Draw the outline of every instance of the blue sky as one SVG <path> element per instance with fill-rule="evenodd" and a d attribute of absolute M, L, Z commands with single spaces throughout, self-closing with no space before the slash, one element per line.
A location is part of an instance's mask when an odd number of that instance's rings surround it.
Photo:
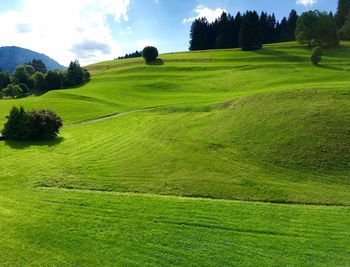
<path fill-rule="evenodd" d="M 161 52 L 184 51 L 188 48 L 190 26 L 193 19 L 198 16 L 206 16 L 212 20 L 224 10 L 234 14 L 248 10 L 266 11 L 270 13 L 275 13 L 278 19 L 288 15 L 291 9 L 295 9 L 300 13 L 312 9 L 335 11 L 337 0 L 194 0 L 71 0 L 67 6 L 68 0 L 0 0 L 0 24 L 2 28 L 0 32 L 0 46 L 15 45 L 28 48 L 49 55 L 63 64 L 67 64 L 71 60 L 77 58 L 84 64 L 111 59 L 120 55 L 142 49 L 145 45 L 156 45 Z"/>

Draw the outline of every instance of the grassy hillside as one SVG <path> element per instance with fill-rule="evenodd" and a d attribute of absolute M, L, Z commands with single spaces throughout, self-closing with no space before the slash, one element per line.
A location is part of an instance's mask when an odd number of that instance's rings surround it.
<path fill-rule="evenodd" d="M 349 261 L 350 233 L 347 226 L 350 222 L 350 99 L 349 80 L 350 44 L 344 43 L 342 48 L 326 51 L 322 66 L 314 68 L 309 61 L 310 51 L 293 43 L 268 45 L 259 52 L 242 52 L 238 50 L 229 50 L 166 54 L 156 64 L 147 65 L 140 59 L 104 62 L 88 67 L 93 74 L 91 83 L 75 89 L 52 91 L 40 97 L 0 101 L 0 124 L 4 124 L 5 116 L 13 105 L 22 105 L 27 108 L 52 108 L 62 116 L 66 125 L 57 140 L 50 142 L 24 143 L 20 142 L 0 142 L 0 200 L 0 228 L 5 233 L 0 239 L 0 261 L 6 265 L 139 265 L 188 265 L 196 262 L 200 265 L 225 265 L 302 266 L 346 266 Z M 248 203 L 244 200 L 288 204 Z M 116 117 L 112 115 L 128 111 L 139 111 Z M 95 121 L 104 117 L 110 117 L 105 120 Z"/>

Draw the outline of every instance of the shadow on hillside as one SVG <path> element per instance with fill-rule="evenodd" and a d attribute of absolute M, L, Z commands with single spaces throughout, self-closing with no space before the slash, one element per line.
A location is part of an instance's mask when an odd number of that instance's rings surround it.
<path fill-rule="evenodd" d="M 346 71 L 346 69 L 344 68 L 339 67 L 335 66 L 321 64 L 316 66 L 319 68 L 327 69 L 331 70 L 338 71 Z"/>
<path fill-rule="evenodd" d="M 78 85 L 65 88 L 53 89 L 45 91 L 35 90 L 31 91 L 30 95 L 32 95 L 36 97 L 39 97 L 48 93 L 51 91 L 63 90 L 72 89 L 77 89 L 82 87 L 89 83 L 91 80 L 91 79 L 83 83 Z"/>
<path fill-rule="evenodd" d="M 287 61 L 298 62 L 302 62 L 306 61 L 306 59 L 302 57 L 291 54 L 286 51 L 276 50 L 266 48 L 262 48 L 264 49 L 251 51 L 252 52 L 261 55 L 269 56 L 274 57 L 279 60 L 284 59 Z"/>
<path fill-rule="evenodd" d="M 10 148 L 20 150 L 25 149 L 29 147 L 35 146 L 44 147 L 52 147 L 56 146 L 60 144 L 64 141 L 64 138 L 62 137 L 55 138 L 57 139 L 46 141 L 19 141 L 9 140 L 5 140 L 5 145 L 9 146 Z"/>
<path fill-rule="evenodd" d="M 154 65 L 155 66 L 160 65 L 164 65 L 164 61 L 161 59 L 159 58 L 151 62 L 148 62 L 145 64 L 153 66 Z"/>

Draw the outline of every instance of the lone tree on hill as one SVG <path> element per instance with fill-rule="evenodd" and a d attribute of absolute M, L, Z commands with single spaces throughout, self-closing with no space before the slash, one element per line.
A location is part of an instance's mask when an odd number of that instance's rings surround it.
<path fill-rule="evenodd" d="M 254 11 L 255 12 L 248 11 L 245 15 L 242 22 L 240 33 L 240 45 L 242 50 L 244 51 L 257 50 L 262 48 L 262 33 L 259 20 L 259 15 Z"/>
<path fill-rule="evenodd" d="M 156 47 L 150 46 L 148 46 L 144 48 L 142 54 L 143 57 L 147 63 L 150 62 L 155 61 L 157 58 L 159 54 L 158 55 L 158 51 Z"/>

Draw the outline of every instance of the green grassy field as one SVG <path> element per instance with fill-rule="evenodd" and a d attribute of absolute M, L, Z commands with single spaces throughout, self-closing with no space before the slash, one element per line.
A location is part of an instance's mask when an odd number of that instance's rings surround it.
<path fill-rule="evenodd" d="M 0 142 L 0 265 L 5 266 L 179 266 L 350 266 L 350 68 L 350 43 L 343 43 L 341 48 L 326 51 L 321 67 L 312 66 L 309 59 L 310 51 L 293 43 L 266 46 L 259 52 L 245 52 L 230 50 L 164 54 L 158 64 L 147 65 L 140 59 L 104 62 L 88 67 L 92 74 L 92 81 L 80 88 L 52 91 L 42 96 L 0 101 L 0 126 L 13 105 L 22 105 L 26 108 L 51 108 L 64 118 L 65 126 L 57 140 L 49 142 Z M 138 111 L 99 121 L 95 120 L 128 111 Z"/>

